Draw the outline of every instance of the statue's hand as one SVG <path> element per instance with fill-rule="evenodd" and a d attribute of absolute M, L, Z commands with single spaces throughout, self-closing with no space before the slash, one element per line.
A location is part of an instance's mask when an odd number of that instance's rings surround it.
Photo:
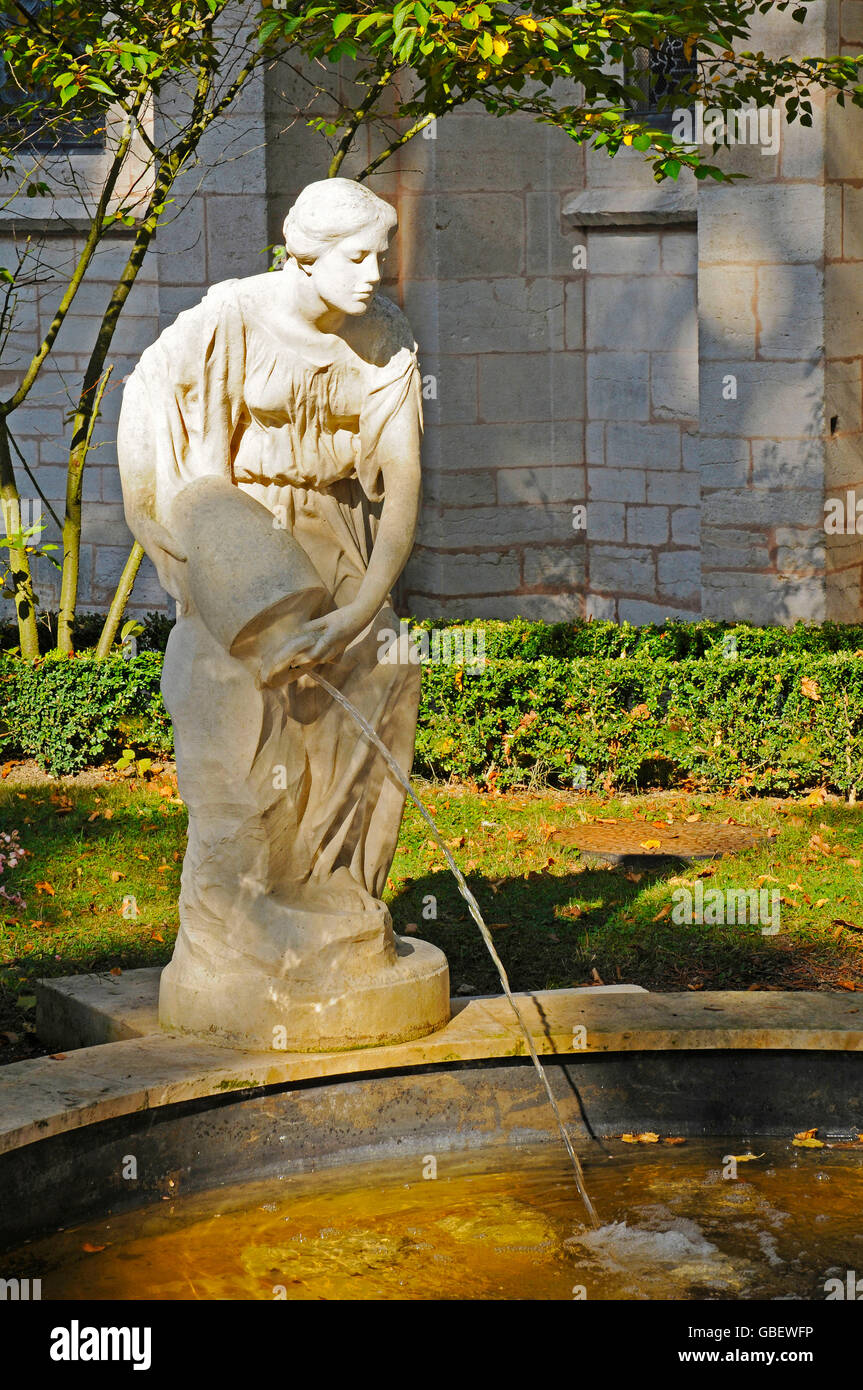
<path fill-rule="evenodd" d="M 306 623 L 299 631 L 287 639 L 274 658 L 261 673 L 262 684 L 275 685 L 291 670 L 334 660 L 340 655 L 364 626 L 350 607 L 344 607 Z"/>

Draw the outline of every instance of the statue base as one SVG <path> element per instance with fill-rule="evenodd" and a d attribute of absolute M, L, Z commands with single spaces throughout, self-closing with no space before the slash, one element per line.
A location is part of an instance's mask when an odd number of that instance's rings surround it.
<path fill-rule="evenodd" d="M 178 966 L 173 960 L 162 973 L 159 997 L 159 1023 L 164 1030 L 198 1036 L 247 1051 L 325 1052 L 381 1046 L 422 1038 L 444 1027 L 450 1020 L 449 971 L 445 955 L 436 947 L 422 940 L 396 937 L 397 958 L 374 974 L 337 989 L 331 977 L 327 986 L 239 971 L 216 974 Z"/>

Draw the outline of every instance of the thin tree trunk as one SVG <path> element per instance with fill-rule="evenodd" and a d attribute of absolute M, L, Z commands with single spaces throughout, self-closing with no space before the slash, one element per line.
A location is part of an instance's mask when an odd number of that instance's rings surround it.
<path fill-rule="evenodd" d="M 15 591 L 14 599 L 19 632 L 20 655 L 28 660 L 39 657 L 39 648 L 29 555 L 24 548 L 7 544 Z M 2 501 L 7 537 L 21 528 L 20 509 L 20 499 L 14 476 L 6 420 L 4 414 L 0 419 L 0 497 Z"/>
<path fill-rule="evenodd" d="M 120 622 L 131 593 L 144 553 L 140 544 L 136 541 L 132 547 L 110 606 L 95 652 L 95 659 L 100 660 L 105 658 L 110 654 Z"/>

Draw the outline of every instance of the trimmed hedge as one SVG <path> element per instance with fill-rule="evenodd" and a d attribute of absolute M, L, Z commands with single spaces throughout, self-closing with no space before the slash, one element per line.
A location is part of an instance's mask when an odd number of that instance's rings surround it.
<path fill-rule="evenodd" d="M 425 667 L 415 770 L 487 781 L 503 788 L 532 780 L 567 784 L 580 766 L 588 787 L 612 789 L 688 784 L 716 792 L 745 787 L 753 792 L 782 794 L 822 785 L 847 794 L 863 785 L 863 658 L 840 654 L 826 657 L 794 656 L 678 661 L 636 659 L 563 661 L 547 658 L 532 662 L 488 662 L 483 672 L 466 676 L 442 665 Z"/>
<path fill-rule="evenodd" d="M 159 689 L 162 665 L 161 653 L 144 653 L 128 661 L 117 655 L 99 663 L 89 656 L 66 658 L 50 655 L 32 663 L 7 654 L 0 655 L 0 756 L 26 756 L 35 758 L 43 768 L 56 775 L 76 772 L 111 757 L 116 758 L 122 746 L 146 747 L 161 754 L 173 750 L 173 731 Z"/>
<path fill-rule="evenodd" d="M 414 627 L 429 631 L 459 628 L 484 632 L 486 658 L 529 661 L 551 656 L 558 659 L 643 657 L 678 661 L 723 655 L 731 639 L 741 657 L 769 657 L 795 653 L 820 655 L 863 650 L 863 625 L 823 624 L 817 627 L 799 622 L 793 627 L 756 627 L 743 623 L 713 622 L 670 622 L 639 627 L 603 621 L 581 620 L 565 623 L 549 623 L 519 619 L 505 621 L 477 620 L 461 622 L 438 620 L 409 620 Z M 164 651 L 174 620 L 163 613 L 150 612 L 140 621 L 144 632 L 137 637 L 137 651 Z M 74 644 L 80 653 L 96 645 L 104 624 L 104 614 L 80 614 L 74 621 Z M 56 643 L 57 615 L 49 611 L 39 616 L 38 627 L 41 652 L 48 653 Z M 0 652 L 16 650 L 19 638 L 15 622 L 0 623 Z"/>
<path fill-rule="evenodd" d="M 815 655 L 791 652 L 726 660 L 717 654 L 674 660 L 637 657 L 563 659 L 555 656 L 518 660 L 488 655 L 484 669 L 472 675 L 450 664 L 425 665 L 414 770 L 418 773 L 472 779 L 503 787 L 533 782 L 611 788 L 687 785 L 717 792 L 737 788 L 779 795 L 821 785 L 846 794 L 863 787 L 863 651 Z M 124 745 L 163 754 L 172 751 L 171 728 L 159 694 L 161 655 L 147 651 L 128 661 L 117 655 L 98 663 L 86 655 L 68 659 L 49 657 L 30 664 L 8 654 L 0 655 L 0 757 L 32 756 L 54 774 L 69 773 L 118 755 Z M 537 624 L 524 624 L 532 641 Z"/>

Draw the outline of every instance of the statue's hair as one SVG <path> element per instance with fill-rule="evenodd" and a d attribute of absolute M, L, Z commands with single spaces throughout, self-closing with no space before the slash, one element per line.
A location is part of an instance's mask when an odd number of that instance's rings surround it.
<path fill-rule="evenodd" d="M 311 183 L 303 189 L 288 212 L 283 228 L 287 255 L 302 263 L 312 262 L 341 239 L 355 234 L 369 226 L 389 231 L 397 225 L 397 215 L 393 207 L 363 185 L 351 179 L 334 178 Z"/>

